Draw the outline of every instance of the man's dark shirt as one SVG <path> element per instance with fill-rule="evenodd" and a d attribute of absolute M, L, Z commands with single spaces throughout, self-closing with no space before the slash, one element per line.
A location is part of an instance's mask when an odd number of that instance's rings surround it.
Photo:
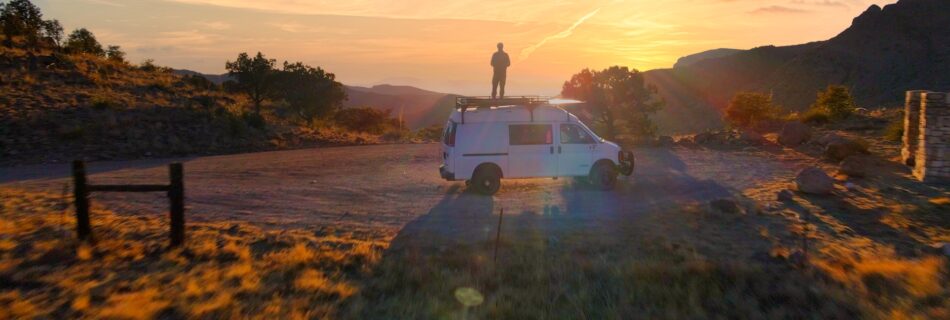
<path fill-rule="evenodd" d="M 511 66 L 510 65 L 510 60 L 508 54 L 502 51 L 498 51 L 493 54 L 491 61 L 491 65 L 494 69 L 495 75 L 505 75 L 507 67 Z"/>

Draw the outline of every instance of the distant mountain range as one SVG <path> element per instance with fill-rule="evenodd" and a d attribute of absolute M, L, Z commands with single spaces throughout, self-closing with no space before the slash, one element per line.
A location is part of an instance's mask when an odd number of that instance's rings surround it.
<path fill-rule="evenodd" d="M 644 71 L 647 81 L 656 86 L 668 105 L 654 117 L 662 133 L 692 132 L 721 126 L 721 112 L 735 93 L 742 91 L 754 91 L 772 93 L 775 102 L 789 110 L 798 111 L 806 109 L 815 99 L 816 93 L 831 84 L 842 84 L 850 87 L 857 103 L 863 107 L 901 106 L 906 90 L 921 89 L 950 92 L 950 0 L 902 0 L 883 8 L 874 5 L 852 21 L 852 25 L 841 33 L 828 40 L 788 46 L 765 46 L 747 50 L 715 49 L 680 58 L 673 68 Z M 410 127 L 416 128 L 443 123 L 450 113 L 456 95 L 434 92 L 408 86 L 378 85 L 371 87 L 347 86 L 348 101 L 345 106 L 367 106 L 391 110 L 396 117 L 400 114 Z M 219 84 L 227 79 L 227 75 L 204 75 Z M 194 73 L 179 69 L 178 73 Z"/>
<path fill-rule="evenodd" d="M 393 117 L 401 117 L 410 128 L 417 129 L 432 125 L 443 124 L 449 116 L 454 105 L 456 95 L 429 91 L 410 86 L 382 84 L 371 87 L 352 86 L 344 85 L 349 100 L 344 102 L 344 107 L 358 107 L 365 106 L 392 111 Z M 200 75 L 215 83 L 221 84 L 231 78 L 226 74 L 203 74 L 192 70 L 176 69 L 174 73 L 182 75 Z"/>
<path fill-rule="evenodd" d="M 772 93 L 775 101 L 789 110 L 804 110 L 815 100 L 816 92 L 831 84 L 842 84 L 850 87 L 857 103 L 866 107 L 893 106 L 902 105 L 905 90 L 920 89 L 946 91 L 950 90 L 950 0 L 902 0 L 884 7 L 872 6 L 854 20 L 849 28 L 829 40 L 782 47 L 768 46 L 735 52 L 716 50 L 685 57 L 672 69 L 649 70 L 645 74 L 649 82 L 656 84 L 669 104 L 657 117 L 662 129 L 674 131 L 690 131 L 718 125 L 711 114 L 722 109 L 737 91 L 755 91 Z"/>

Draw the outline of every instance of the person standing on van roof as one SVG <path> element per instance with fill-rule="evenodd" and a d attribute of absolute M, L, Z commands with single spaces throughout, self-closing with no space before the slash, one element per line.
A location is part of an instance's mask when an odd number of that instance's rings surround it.
<path fill-rule="evenodd" d="M 508 54 L 503 51 L 504 44 L 500 42 L 497 45 L 497 51 L 492 55 L 491 64 L 494 70 L 492 82 L 492 89 L 491 98 L 494 99 L 499 90 L 497 90 L 500 84 L 500 98 L 504 98 L 506 79 L 506 70 L 510 65 L 510 60 Z"/>

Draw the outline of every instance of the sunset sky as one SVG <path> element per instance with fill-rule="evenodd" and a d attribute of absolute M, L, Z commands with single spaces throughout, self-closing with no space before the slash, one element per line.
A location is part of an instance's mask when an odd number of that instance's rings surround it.
<path fill-rule="evenodd" d="M 48 18 L 58 18 L 68 31 L 78 27 L 88 27 L 103 44 L 118 44 L 127 51 L 129 60 L 136 63 L 150 57 L 161 65 L 210 73 L 224 73 L 225 60 L 234 59 L 239 52 L 260 52 L 279 61 L 299 61 L 334 72 L 340 81 L 350 85 L 405 84 L 443 92 L 484 95 L 490 93 L 490 57 L 497 42 L 503 41 L 512 59 L 508 88 L 509 94 L 556 94 L 563 82 L 580 69 L 622 65 L 644 70 L 671 67 L 678 57 L 714 48 L 750 48 L 769 44 L 783 45 L 828 39 L 848 27 L 852 19 L 873 4 L 884 5 L 895 1 L 865 0 L 705 0 L 547 1 L 525 0 L 504 1 L 234 0 L 34 0 Z"/>

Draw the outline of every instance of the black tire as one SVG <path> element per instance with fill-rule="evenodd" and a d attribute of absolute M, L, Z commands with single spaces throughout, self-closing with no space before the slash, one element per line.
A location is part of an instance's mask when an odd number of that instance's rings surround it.
<path fill-rule="evenodd" d="M 590 184 L 594 187 L 600 190 L 610 190 L 614 188 L 617 180 L 618 170 L 614 164 L 606 162 L 598 163 L 592 168 L 588 179 Z"/>
<path fill-rule="evenodd" d="M 483 167 L 476 170 L 472 177 L 470 185 L 476 192 L 486 195 L 494 195 L 500 188 L 500 181 L 501 177 L 499 172 L 493 168 L 489 167 Z"/>

